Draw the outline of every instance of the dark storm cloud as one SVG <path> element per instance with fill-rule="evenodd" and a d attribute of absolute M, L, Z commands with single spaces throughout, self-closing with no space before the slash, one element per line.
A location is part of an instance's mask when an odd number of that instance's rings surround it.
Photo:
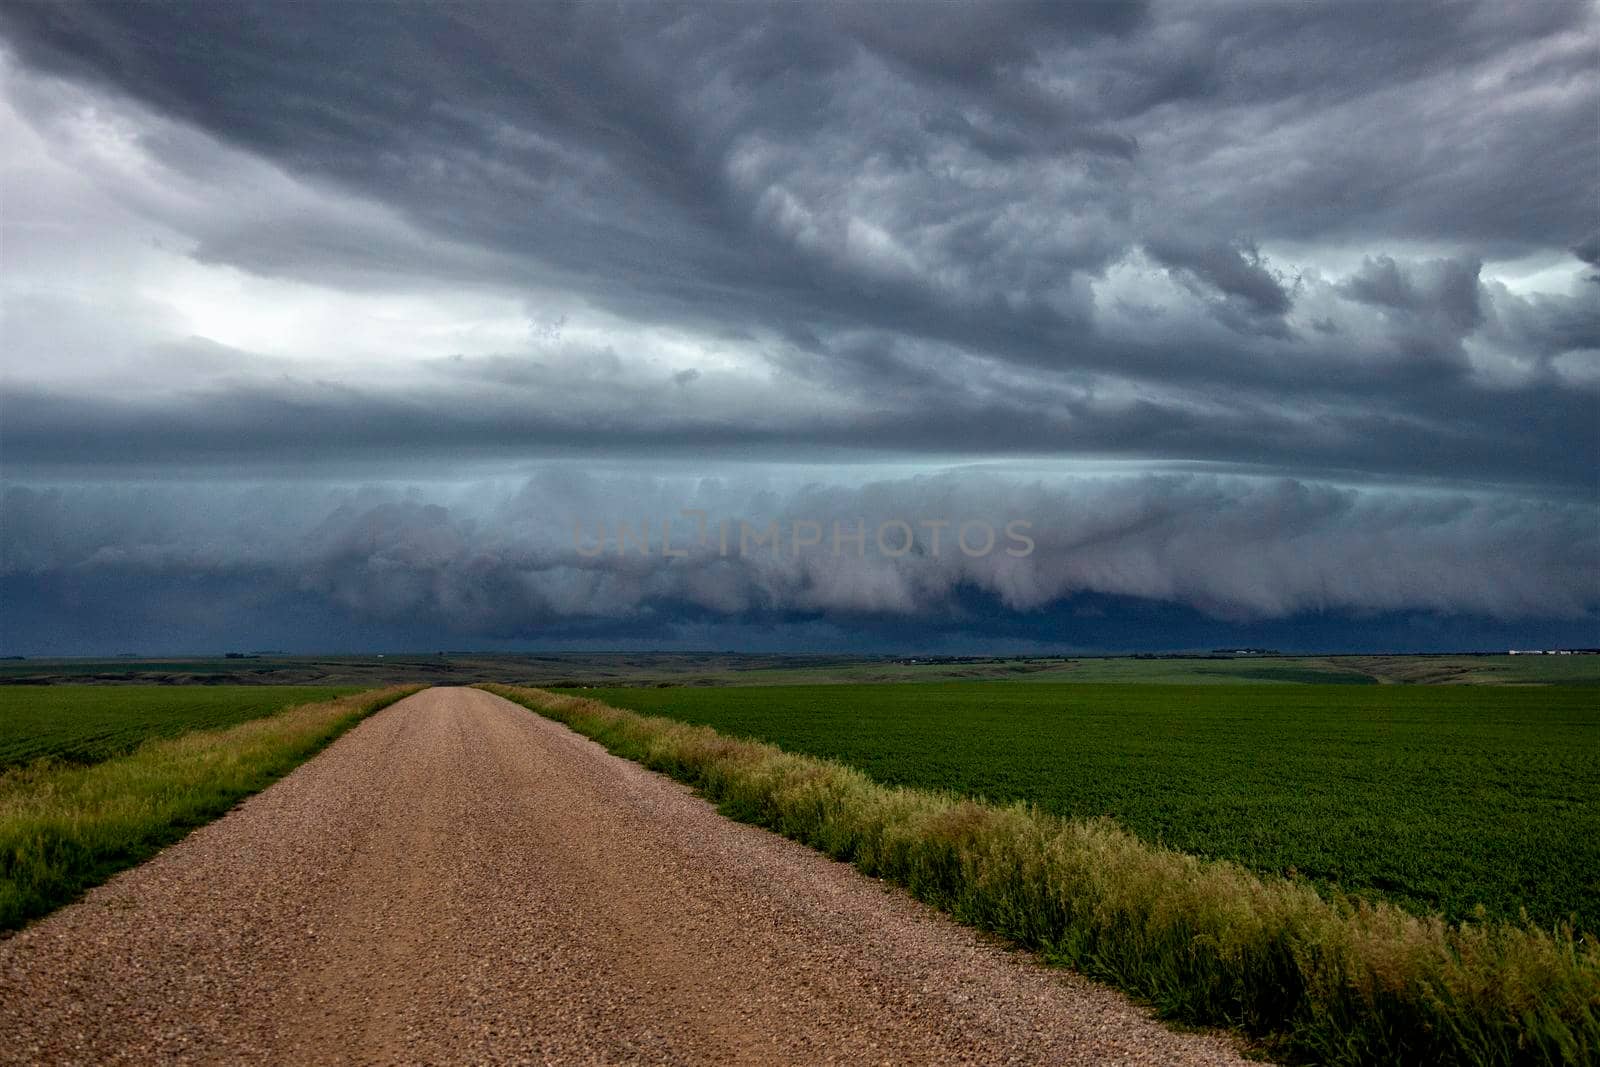
<path fill-rule="evenodd" d="M 1479 496 L 1358 492 L 1279 479 L 1248 481 L 1197 476 L 1079 479 L 1045 483 L 982 474 L 888 480 L 852 487 L 584 473 L 553 467 L 526 481 L 409 489 L 317 487 L 313 485 L 9 489 L 3 504 L 9 519 L 0 579 L 46 593 L 7 622 L 20 629 L 32 614 L 60 611 L 59 599 L 149 585 L 233 591 L 209 609 L 224 615 L 245 603 L 294 602 L 298 611 L 362 626 L 494 639 L 537 638 L 618 619 L 660 638 L 683 626 L 735 623 L 760 627 L 821 619 L 840 625 L 938 620 L 938 626 L 984 625 L 996 615 L 1038 616 L 1032 640 L 1058 640 L 1056 607 L 1097 596 L 1147 604 L 1234 626 L 1320 614 L 1344 618 L 1409 611 L 1504 621 L 1565 619 L 1573 633 L 1594 627 L 1599 609 L 1600 544 L 1590 508 Z M 722 551 L 715 531 L 701 544 L 685 508 L 703 509 L 709 529 L 744 520 L 755 530 L 778 522 L 781 545 Z M 896 519 L 916 530 L 917 546 L 906 555 L 886 555 L 869 531 L 864 549 L 831 549 L 832 526 L 873 531 Z M 1033 551 L 1018 557 L 1001 531 L 1013 519 L 1025 520 Z M 964 522 L 988 523 L 1002 539 L 987 553 L 979 530 L 958 551 L 958 531 Z M 822 531 L 819 548 L 794 549 L 796 522 L 816 522 Z M 681 557 L 663 552 L 660 526 L 670 520 Z M 616 542 L 621 524 L 633 531 L 626 552 Z M 932 523 L 948 521 L 936 543 Z M 645 525 L 651 550 L 639 551 Z"/>
<path fill-rule="evenodd" d="M 58 218 L 7 219 L 7 242 L 46 261 L 106 242 L 107 277 L 7 278 L 2 437 L 8 494 L 3 586 L 45 632 L 70 631 L 73 605 L 148 596 L 195 633 L 273 611 L 329 635 L 347 618 L 383 635 L 475 634 L 487 639 L 836 631 L 903 635 L 919 619 L 1048 641 L 1085 601 L 1154 606 L 1197 627 L 1328 617 L 1446 618 L 1593 627 L 1600 430 L 1600 303 L 1579 272 L 1600 262 L 1594 203 L 1600 40 L 1593 4 L 347 4 L 67 3 L 0 4 L 9 107 L 38 143 L 59 148 L 80 125 L 111 162 L 87 167 L 127 234 L 50 199 L 63 170 L 10 169 L 7 200 L 58 205 Z M 1022 570 L 987 570 L 959 559 L 824 569 L 713 560 L 577 562 L 547 513 L 576 499 L 615 518 L 618 500 L 678 508 L 679 488 L 542 476 L 515 490 L 323 489 L 315 480 L 497 459 L 673 460 L 692 470 L 708 455 L 730 460 L 877 463 L 951 456 L 1139 459 L 1269 473 L 1280 481 L 1160 479 L 1057 491 L 967 477 L 761 494 L 738 485 L 710 494 L 729 514 L 1021 508 L 1051 533 Z M 269 356 L 200 337 L 126 251 L 160 241 L 195 269 L 283 284 L 268 297 L 491 295 L 523 309 L 527 330 L 461 351 L 381 331 L 390 309 L 375 305 Z M 304 481 L 278 492 L 182 483 L 242 471 Z M 1456 493 L 1334 489 L 1316 479 L 1373 485 L 1425 478 Z M 47 488 L 50 479 L 112 482 L 106 489 Z M 173 484 L 147 491 L 113 484 L 148 476 Z M 219 282 L 184 305 L 227 299 Z"/>
<path fill-rule="evenodd" d="M 1459 336 L 1477 326 L 1482 319 L 1479 297 L 1479 275 L 1482 263 L 1451 260 L 1430 261 L 1407 271 L 1386 255 L 1368 260 L 1344 285 L 1345 291 L 1356 300 L 1416 316 L 1437 317 Z"/>
<path fill-rule="evenodd" d="M 434 234 L 599 280 L 595 297 L 681 317 L 840 320 L 969 339 L 1004 310 L 1036 344 L 1060 349 L 1061 332 L 1085 327 L 1082 309 L 1062 314 L 1062 286 L 1109 263 L 1180 219 L 1194 231 L 1180 264 L 1257 313 L 1281 314 L 1288 296 L 1240 248 L 1277 237 L 1377 241 L 1401 237 L 1519 250 L 1573 246 L 1592 207 L 1594 48 L 1565 48 L 1508 74 L 1493 67 L 1506 50 L 1593 30 L 1586 5 L 1413 5 L 1228 5 L 1203 9 L 1102 5 L 489 6 L 297 5 L 249 17 L 236 5 L 9 5 L 4 22 L 17 53 L 37 67 L 101 81 L 234 144 L 396 207 Z M 848 216 L 874 224 L 919 260 L 907 274 L 884 273 L 838 250 Z M 201 250 L 254 269 L 284 269 L 253 241 Z M 962 300 L 934 283 L 941 270 L 960 278 Z M 1560 96 L 1522 99 L 1520 78 Z M 1013 342 L 1001 328 L 992 349 L 1004 358 Z"/>
<path fill-rule="evenodd" d="M 1571 251 L 1581 260 L 1593 266 L 1600 267 L 1600 230 L 1597 230 L 1579 243 Z M 1587 280 L 1593 283 L 1600 283 L 1600 272 L 1589 274 Z"/>
<path fill-rule="evenodd" d="M 1291 296 L 1283 281 L 1263 263 L 1259 250 L 1251 244 L 1238 242 L 1231 244 L 1196 244 L 1169 237 L 1149 239 L 1144 247 L 1161 264 L 1179 273 L 1187 283 L 1208 286 L 1223 299 L 1216 311 L 1225 323 L 1237 315 L 1263 323 L 1266 330 L 1281 335 L 1285 330 L 1281 319 L 1292 307 Z"/>
<path fill-rule="evenodd" d="M 1476 66 L 1486 74 L 1508 48 L 1593 29 L 1584 4 L 1227 5 L 1150 9 L 1141 4 L 994 5 L 532 5 L 528 6 L 336 5 L 242 12 L 241 5 L 22 4 L 8 7 L 8 33 L 24 56 L 40 65 L 106 81 L 237 143 L 401 200 L 435 191 L 438 177 L 493 191 L 492 163 L 515 162 L 517 190 L 502 186 L 484 207 L 493 209 L 584 176 L 572 164 L 583 160 L 630 187 L 611 191 L 706 212 L 726 207 L 725 154 L 741 135 L 759 130 L 796 143 L 836 131 L 856 91 L 889 89 L 873 126 L 858 134 L 872 153 L 908 152 L 924 161 L 937 142 L 896 146 L 902 119 L 974 106 L 983 124 L 1037 129 L 1041 145 L 1064 125 L 1136 122 L 1165 107 L 1178 125 L 1192 108 L 1212 138 L 1238 137 L 1236 109 L 1281 107 L 1285 121 L 1405 87 L 1413 109 L 1434 115 L 1364 116 L 1371 134 L 1351 144 L 1317 144 L 1311 129 L 1295 146 L 1346 169 L 1311 166 L 1319 185 L 1347 188 L 1332 206 L 1313 196 L 1259 222 L 1263 231 L 1298 225 L 1309 209 L 1335 208 L 1365 232 L 1403 206 L 1451 240 L 1497 230 L 1517 241 L 1574 241 L 1568 229 L 1584 215 L 1589 139 L 1498 121 L 1471 145 L 1422 145 L 1458 122 L 1479 121 L 1488 98 L 1449 100 L 1437 81 Z M 1436 202 L 1352 203 L 1349 186 L 1394 181 L 1402 153 L 1414 176 L 1445 162 L 1488 170 L 1519 193 L 1511 203 L 1461 202 L 1472 186 Z M 1579 89 L 1556 109 L 1574 128 L 1592 118 L 1592 44 L 1551 54 L 1504 83 L 1476 90 L 1509 96 L 1522 87 Z M 1543 147 L 1537 174 L 1526 173 L 1513 146 Z M 1259 181 L 1214 194 L 1258 203 Z M 705 91 L 721 81 L 737 92 L 711 100 Z M 517 141 L 518 132 L 553 134 L 552 142 Z M 427 161 L 441 165 L 433 175 L 410 170 Z M 1544 226 L 1526 225 L 1533 208 Z"/>
<path fill-rule="evenodd" d="M 897 396 L 840 414 L 745 409 L 738 396 L 692 395 L 707 384 L 704 376 L 684 371 L 649 386 L 572 379 L 524 361 L 464 360 L 452 378 L 413 388 L 380 390 L 285 379 L 188 391 L 169 398 L 114 400 L 32 389 L 0 390 L 7 415 L 1 439 L 13 477 L 80 477 L 100 471 L 322 465 L 335 469 L 439 459 L 517 460 L 536 455 L 677 457 L 689 463 L 708 454 L 777 463 L 851 457 L 1082 455 L 1234 464 L 1259 471 L 1294 469 L 1310 474 L 1403 476 L 1561 492 L 1588 492 L 1599 438 L 1593 399 L 1547 381 L 1490 394 L 1440 381 L 1429 403 L 1401 411 L 1330 395 L 1291 413 L 1243 385 L 1224 395 L 1193 391 L 1158 397 L 1098 395 L 1092 385 L 1027 396 L 984 397 L 960 391 L 961 382 L 893 363 L 892 357 L 870 365 L 896 375 Z M 1417 347 L 1391 377 L 1402 384 L 1437 372 L 1439 352 Z M 1568 447 L 1549 448 L 1553 436 Z"/>
<path fill-rule="evenodd" d="M 1303 279 L 1296 288 L 1324 312 L 1326 329 L 1307 329 L 1286 340 L 1263 328 L 1244 335 L 1217 313 L 1197 321 L 1161 314 L 1118 343 L 1080 344 L 1084 367 L 1050 376 L 970 348 L 882 331 L 807 332 L 766 349 L 779 378 L 756 386 L 721 371 L 691 368 L 644 370 L 608 349 L 556 340 L 535 353 L 458 357 L 422 364 L 421 376 L 347 383 L 292 364 L 193 340 L 160 348 L 115 384 L 115 395 L 17 382 L 0 387 L 7 416 L 0 434 L 13 475 L 38 478 L 126 468 L 325 464 L 343 468 L 377 460 L 422 462 L 442 457 L 516 459 L 544 454 L 730 456 L 773 461 L 839 456 L 1043 455 L 1201 461 L 1313 474 L 1425 477 L 1583 493 L 1591 491 L 1600 438 L 1596 382 L 1574 382 L 1555 369 L 1559 361 L 1600 351 L 1600 306 L 1583 294 L 1522 296 L 1482 281 L 1477 261 L 1442 259 L 1407 262 L 1376 256 L 1338 284 Z M 1272 321 L 1284 290 L 1244 249 L 1186 249 L 1197 273 L 1243 305 L 1238 314 Z M 1515 371 L 1514 380 L 1484 383 L 1472 378 L 1472 350 L 1488 351 Z M 35 344 L 18 330 L 13 351 L 47 361 L 49 336 Z"/>

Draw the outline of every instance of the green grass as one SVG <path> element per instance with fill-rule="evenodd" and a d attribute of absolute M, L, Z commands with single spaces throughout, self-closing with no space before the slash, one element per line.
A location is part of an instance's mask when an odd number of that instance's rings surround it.
<path fill-rule="evenodd" d="M 172 737 L 188 731 L 223 728 L 280 711 L 292 705 L 328 700 L 356 691 L 353 687 L 150 686 L 61 685 L 57 686 L 0 686 L 0 769 L 47 757 L 73 763 L 94 763 L 125 754 L 149 738 Z"/>
<path fill-rule="evenodd" d="M 1480 904 L 1491 917 L 1516 920 L 1523 908 L 1539 925 L 1573 917 L 1581 929 L 1600 932 L 1600 708 L 1590 691 L 1563 688 L 1372 686 L 1149 686 L 981 682 L 911 685 L 586 690 L 584 696 L 847 763 L 885 784 L 948 790 L 1001 802 L 1025 801 L 1067 817 L 1109 816 L 1144 839 L 1202 857 L 1234 860 L 1259 873 L 1289 876 L 1457 920 L 1472 917 Z"/>
<path fill-rule="evenodd" d="M 854 769 L 661 717 L 643 716 L 577 697 L 499 686 L 484 686 L 596 739 L 612 751 L 692 784 L 730 816 L 775 830 L 892 882 L 969 924 L 989 930 L 1146 999 L 1164 1016 L 1192 1024 L 1234 1026 L 1260 1038 L 1270 1053 L 1295 1060 L 1331 1064 L 1587 1064 L 1600 1057 L 1600 947 L 1567 931 L 1498 922 L 1452 925 L 1386 904 L 1326 899 L 1305 882 L 1257 876 L 1230 862 L 1205 860 L 1149 844 L 1104 819 L 1064 819 L 1025 805 L 993 806 L 941 792 L 880 785 Z"/>
<path fill-rule="evenodd" d="M 415 691 L 416 687 L 398 687 L 349 695 L 332 701 L 300 705 L 222 729 L 189 731 L 179 736 L 149 739 L 129 753 L 92 764 L 65 764 L 48 758 L 0 772 L 0 930 L 12 929 L 61 905 L 223 813 L 247 795 L 266 787 L 367 715 Z"/>

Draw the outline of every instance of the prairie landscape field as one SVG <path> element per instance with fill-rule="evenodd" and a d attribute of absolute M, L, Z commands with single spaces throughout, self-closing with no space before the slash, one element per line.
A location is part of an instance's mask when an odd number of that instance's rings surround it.
<path fill-rule="evenodd" d="M 191 731 L 228 727 L 296 705 L 331 699 L 357 691 L 348 686 L 175 686 L 36 685 L 30 686 L 0 686 L 0 770 L 47 757 L 69 763 L 93 763 L 125 754 L 148 739 L 173 737 Z"/>
<path fill-rule="evenodd" d="M 1146 840 L 1202 857 L 1234 860 L 1261 874 L 1284 875 L 1363 898 L 1385 898 L 1418 914 L 1470 920 L 1481 906 L 1489 917 L 1517 921 L 1523 911 L 1541 927 L 1568 920 L 1587 931 L 1600 930 L 1600 713 L 1591 690 L 1560 687 L 1074 684 L 981 682 L 912 685 L 584 690 L 583 696 L 846 763 L 883 783 L 949 791 L 999 802 L 1023 801 L 1067 817 L 1108 816 Z"/>
<path fill-rule="evenodd" d="M 1034 1063 L 1600 1066 L 1600 207 L 1600 0 L 890 2 L 0 2 L 0 305 L 0 1063 Z"/>
<path fill-rule="evenodd" d="M 998 680 L 1051 683 L 1250 684 L 1600 686 L 1600 655 L 1513 655 L 1502 654 L 1379 655 L 1179 654 L 1155 656 L 947 655 L 690 652 L 498 652 L 442 651 L 325 656 L 266 653 L 243 656 L 194 656 L 178 658 L 37 658 L 0 660 L 0 685 L 114 685 L 365 686 L 405 683 L 456 685 L 492 682 L 560 688 L 677 685 L 702 686 L 750 686 Z"/>

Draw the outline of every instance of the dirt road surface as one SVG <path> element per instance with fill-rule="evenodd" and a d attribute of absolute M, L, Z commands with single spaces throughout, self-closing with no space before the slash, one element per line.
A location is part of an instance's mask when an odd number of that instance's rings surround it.
<path fill-rule="evenodd" d="M 1116 993 L 997 945 L 847 867 L 774 835 L 726 820 L 684 788 L 613 755 L 562 727 L 481 690 L 432 688 L 380 712 L 269 790 L 74 905 L 0 943 L 0 1061 L 22 1063 L 210 1062 L 431 1063 L 594 1062 L 1212 1064 L 1244 1062 L 1218 1037 L 1168 1032 Z"/>

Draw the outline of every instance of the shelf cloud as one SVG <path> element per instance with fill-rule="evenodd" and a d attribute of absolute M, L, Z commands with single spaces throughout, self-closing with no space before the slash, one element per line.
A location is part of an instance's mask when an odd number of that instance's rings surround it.
<path fill-rule="evenodd" d="M 0 7 L 0 143 L 6 145 L 0 434 L 5 480 L 5 644 L 30 651 L 109 650 L 156 631 L 175 648 L 247 643 L 266 603 L 302 633 L 372 642 L 828 641 L 852 632 L 886 648 L 971 638 L 1108 648 L 1131 641 L 1103 613 L 1145 619 L 1147 648 L 1243 631 L 1349 645 L 1380 617 L 1426 628 L 1425 645 L 1469 644 L 1523 631 L 1600 645 L 1600 224 L 1593 207 L 1600 22 L 1592 4 L 1216 5 L 261 5 L 65 3 Z M 710 498 L 728 518 L 964 517 L 1029 521 L 1038 550 L 1026 559 L 919 554 L 894 560 L 579 557 L 553 514 L 635 522 Z M 85 607 L 132 594 L 156 607 L 73 630 Z"/>

